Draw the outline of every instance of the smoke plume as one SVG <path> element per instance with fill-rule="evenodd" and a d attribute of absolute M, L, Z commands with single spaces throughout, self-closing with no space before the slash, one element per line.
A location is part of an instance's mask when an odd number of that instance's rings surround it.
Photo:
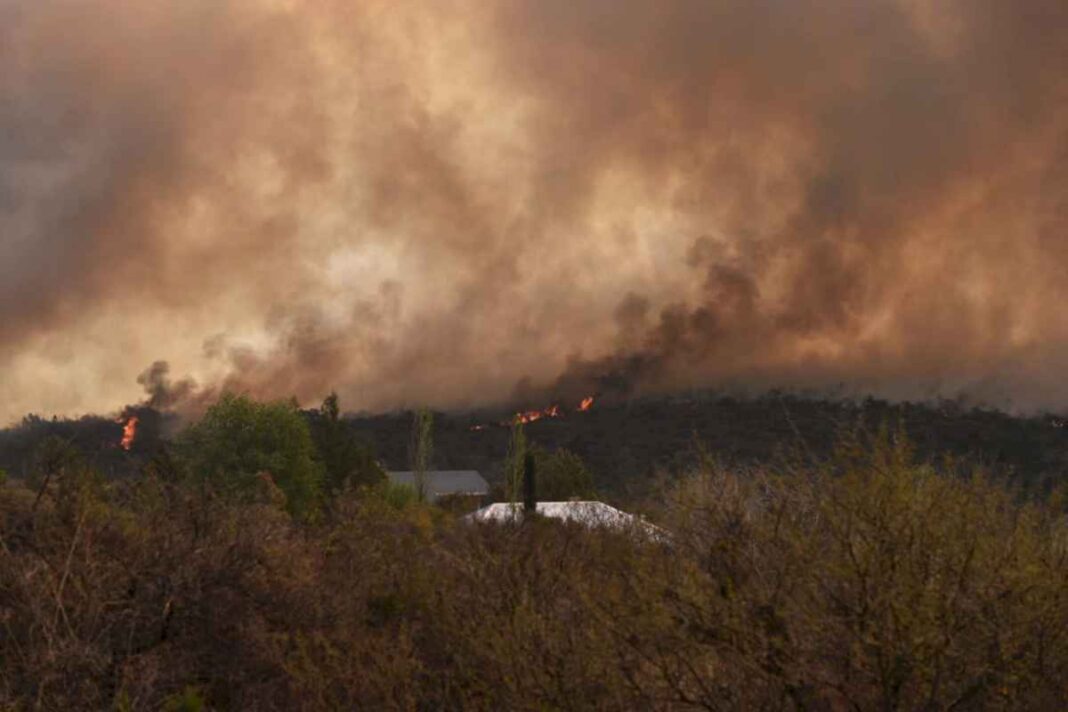
<path fill-rule="evenodd" d="M 141 387 L 167 408 L 226 388 L 310 402 L 336 387 L 348 408 L 483 404 L 532 390 L 641 392 L 703 385 L 839 387 L 897 397 L 968 396 L 1015 408 L 1068 407 L 1068 6 L 1061 0 L 660 0 L 365 0 L 17 0 L 0 7 L 0 416 L 112 409 L 137 399 Z"/>

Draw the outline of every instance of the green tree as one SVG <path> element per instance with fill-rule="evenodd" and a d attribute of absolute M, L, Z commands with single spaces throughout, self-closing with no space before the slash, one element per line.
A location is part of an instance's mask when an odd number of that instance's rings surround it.
<path fill-rule="evenodd" d="M 528 448 L 523 422 L 517 418 L 513 423 L 510 442 L 505 462 L 505 496 L 508 501 L 514 503 L 518 501 L 522 495 L 525 458 Z"/>
<path fill-rule="evenodd" d="M 311 430 L 313 439 L 324 468 L 324 491 L 330 495 L 336 495 L 347 488 L 364 486 L 373 487 L 386 479 L 386 474 L 375 459 L 371 448 L 362 445 L 340 417 L 339 399 L 336 393 L 331 393 L 323 402 L 313 422 Z"/>
<path fill-rule="evenodd" d="M 426 479 L 427 473 L 431 466 L 433 455 L 433 415 L 428 409 L 424 408 L 414 414 L 413 421 L 412 443 L 410 452 L 411 466 L 414 475 L 416 494 L 419 501 L 426 501 Z"/>
<path fill-rule="evenodd" d="M 225 394 L 217 403 L 210 407 L 201 420 L 189 427 L 180 437 L 179 450 L 193 478 L 209 484 L 225 495 L 248 501 L 262 491 L 266 473 L 285 496 L 286 509 L 296 516 L 307 517 L 316 510 L 323 477 L 322 466 L 317 460 L 315 446 L 307 423 L 293 401 L 258 402 L 244 395 Z"/>
<path fill-rule="evenodd" d="M 535 451 L 536 465 L 536 493 L 539 500 L 548 501 L 560 501 L 572 498 L 595 499 L 597 495 L 592 476 L 581 457 L 568 449 L 559 449 L 550 453 L 540 448 Z"/>

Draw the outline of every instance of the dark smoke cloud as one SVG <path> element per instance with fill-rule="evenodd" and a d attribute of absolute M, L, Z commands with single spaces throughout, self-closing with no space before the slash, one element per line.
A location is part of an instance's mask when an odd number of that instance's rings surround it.
<path fill-rule="evenodd" d="M 580 196 L 608 170 L 623 171 L 666 186 L 655 198 L 717 233 L 697 241 L 690 252 L 687 299 L 668 299 L 634 345 L 635 320 L 647 317 L 647 302 L 626 296 L 617 313 L 627 342 L 607 357 L 574 362 L 557 387 L 676 387 L 697 381 L 765 385 L 843 383 L 904 396 L 968 393 L 1006 403 L 1063 404 L 1066 393 L 1057 372 L 1065 362 L 1065 181 L 1067 44 L 1050 30 L 1068 27 L 1068 9 L 1061 3 L 853 3 L 797 2 L 626 4 L 553 2 L 516 6 L 516 24 L 531 28 L 519 51 L 541 96 L 549 98 L 542 142 L 569 163 L 553 189 Z"/>
<path fill-rule="evenodd" d="M 285 0 L 33 0 L 0 7 L 0 359 L 4 414 L 113 408 L 137 398 L 137 373 L 162 358 L 179 378 L 157 364 L 140 381 L 158 407 L 202 403 L 224 388 L 311 401 L 336 387 L 352 408 L 473 404 L 548 391 L 629 393 L 700 385 L 846 387 L 900 398 L 966 394 L 1012 407 L 1066 407 L 1068 350 L 1068 40 L 1068 7 L 1059 1 L 785 0 L 631 0 L 289 2 Z"/>
<path fill-rule="evenodd" d="M 198 401 L 203 392 L 198 389 L 196 382 L 189 378 L 184 378 L 174 382 L 170 376 L 170 365 L 164 361 L 157 361 L 138 376 L 137 381 L 144 389 L 146 396 L 143 406 L 161 411 L 172 411 L 192 401 Z"/>

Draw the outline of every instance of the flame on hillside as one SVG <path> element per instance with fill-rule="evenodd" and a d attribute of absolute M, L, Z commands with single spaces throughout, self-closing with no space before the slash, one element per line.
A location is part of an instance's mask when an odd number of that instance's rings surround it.
<path fill-rule="evenodd" d="M 552 405 L 542 410 L 533 410 L 516 413 L 512 422 L 501 423 L 508 425 L 515 423 L 526 424 L 546 418 L 558 418 L 562 414 L 558 405 Z"/>
<path fill-rule="evenodd" d="M 123 449 L 129 451 L 132 446 L 136 436 L 139 419 L 137 416 L 132 416 L 125 421 L 123 429 L 123 435 L 120 444 Z"/>
<path fill-rule="evenodd" d="M 558 405 L 554 404 L 542 409 L 529 410 L 517 412 L 511 419 L 501 421 L 496 424 L 505 427 L 510 427 L 516 424 L 529 424 L 540 420 L 560 418 L 564 416 L 564 410 Z M 593 395 L 582 399 L 575 412 L 584 412 L 589 411 L 595 401 Z M 468 429 L 473 432 L 485 430 L 490 426 L 486 424 L 475 424 Z"/>

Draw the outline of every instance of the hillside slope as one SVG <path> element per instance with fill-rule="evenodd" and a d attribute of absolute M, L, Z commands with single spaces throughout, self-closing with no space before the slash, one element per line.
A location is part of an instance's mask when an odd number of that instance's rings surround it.
<path fill-rule="evenodd" d="M 921 457 L 937 459 L 944 454 L 975 461 L 1028 486 L 1041 485 L 1068 473 L 1068 430 L 1059 416 L 1018 417 L 995 411 L 965 408 L 951 401 L 935 404 L 893 403 L 878 400 L 850 401 L 813 399 L 774 394 L 752 399 L 740 399 L 705 393 L 685 397 L 640 399 L 597 404 L 589 412 L 566 412 L 562 416 L 526 424 L 528 440 L 546 449 L 569 448 L 587 461 L 601 489 L 613 495 L 641 494 L 656 473 L 676 473 L 696 462 L 699 443 L 718 459 L 737 464 L 765 463 L 798 452 L 815 458 L 828 455 L 841 434 L 858 425 L 873 429 L 882 424 L 901 425 L 915 443 Z M 498 477 L 510 436 L 509 428 L 500 425 L 509 415 L 500 411 L 458 414 L 437 413 L 435 420 L 435 464 L 442 468 L 478 468 L 492 480 Z M 376 451 L 386 466 L 399 469 L 407 463 L 410 416 L 401 412 L 387 415 L 349 417 L 349 423 Z M 482 430 L 470 428 L 488 423 Z"/>

